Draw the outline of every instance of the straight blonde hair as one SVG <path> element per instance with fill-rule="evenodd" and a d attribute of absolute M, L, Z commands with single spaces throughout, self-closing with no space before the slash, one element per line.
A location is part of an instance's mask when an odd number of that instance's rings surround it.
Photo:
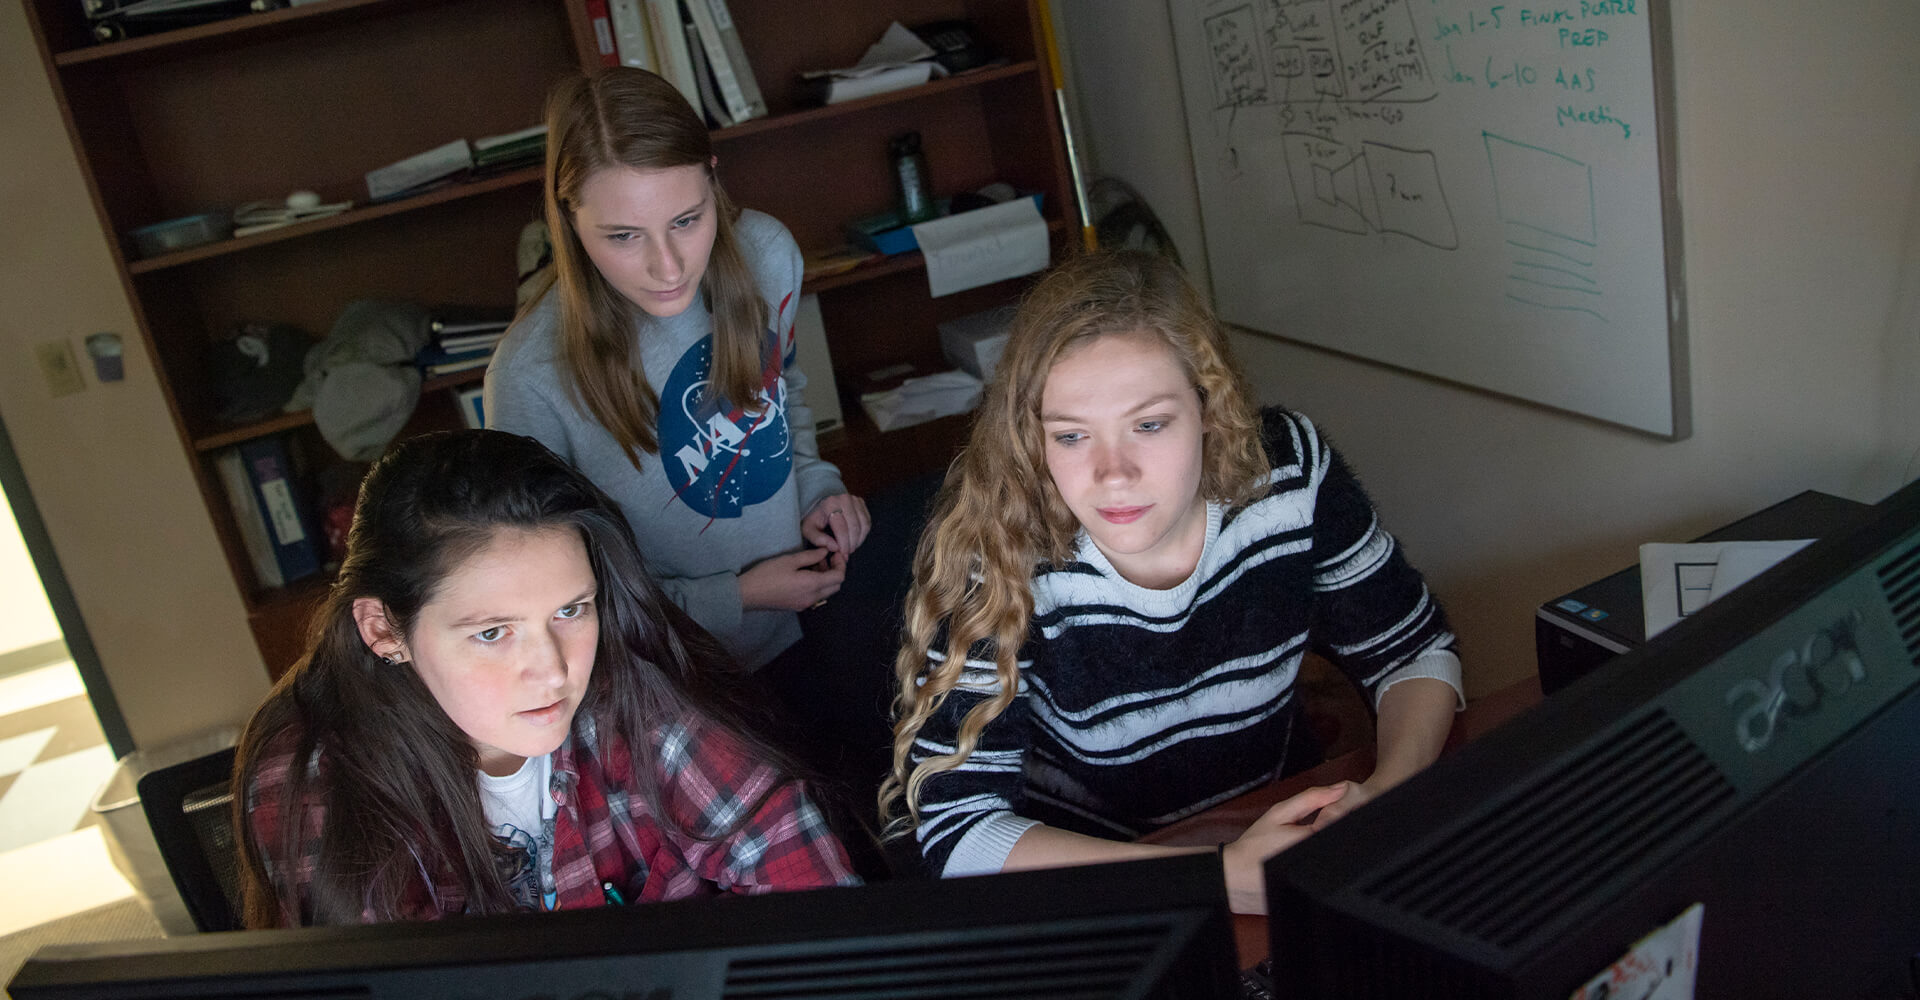
<path fill-rule="evenodd" d="M 1254 408 L 1218 320 L 1178 266 L 1165 258 L 1135 251 L 1088 254 L 1065 262 L 1030 290 L 1015 314 L 1007 344 L 962 452 L 950 468 L 918 548 L 896 669 L 895 730 L 892 773 L 881 786 L 878 807 L 892 837 L 915 828 L 924 782 L 966 761 L 985 727 L 1005 711 L 1019 690 L 1017 655 L 1027 636 L 1033 610 L 1031 579 L 1037 565 L 1061 565 L 1071 558 L 1079 523 L 1059 494 L 1047 467 L 1040 413 L 1044 388 L 1052 367 L 1072 349 L 1099 337 L 1143 333 L 1164 341 L 1199 394 L 1203 427 L 1201 496 L 1237 507 L 1258 497 L 1268 468 Z M 958 682 L 968 658 L 994 662 L 1000 690 L 970 710 L 960 728 L 955 752 L 908 766 L 914 739 Z M 929 663 L 928 651 L 944 632 L 944 661 Z M 905 815 L 892 815 L 904 799 Z"/>
<path fill-rule="evenodd" d="M 764 374 L 768 310 L 736 241 L 735 228 L 741 210 L 731 202 L 712 170 L 713 154 L 708 127 L 675 87 L 654 73 L 627 67 L 611 67 L 561 80 L 550 92 L 546 108 L 547 152 L 544 198 L 546 222 L 554 248 L 550 287 L 557 288 L 562 359 L 578 401 L 610 432 L 637 470 L 641 453 L 657 453 L 658 396 L 635 365 L 632 330 L 640 311 L 608 283 L 587 255 L 574 221 L 583 186 L 596 172 L 613 167 L 656 170 L 697 164 L 708 169 L 718 230 L 700 287 L 714 323 L 710 392 L 750 412 L 758 412 Z"/>

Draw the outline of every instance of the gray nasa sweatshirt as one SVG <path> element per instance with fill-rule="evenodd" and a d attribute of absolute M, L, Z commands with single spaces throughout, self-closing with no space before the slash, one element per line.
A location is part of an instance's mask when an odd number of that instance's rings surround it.
<path fill-rule="evenodd" d="M 588 476 L 620 504 L 652 573 L 673 600 L 720 640 L 746 666 L 759 668 L 799 638 L 795 612 L 742 609 L 737 574 L 765 558 L 802 549 L 800 518 L 819 499 L 845 491 L 837 469 L 819 458 L 793 331 L 803 271 L 802 256 L 785 226 L 766 214 L 746 210 L 734 230 L 768 310 L 767 355 L 782 362 L 768 365 L 760 398 L 764 409 L 757 415 L 707 393 L 712 351 L 712 316 L 699 298 L 680 315 L 666 319 L 639 314 L 634 327 L 637 360 L 660 401 L 656 430 L 659 448 L 634 467 L 611 434 L 580 404 L 560 361 L 557 299 L 551 291 L 513 327 L 496 352 L 487 371 L 483 404 L 489 427 L 535 437 Z"/>

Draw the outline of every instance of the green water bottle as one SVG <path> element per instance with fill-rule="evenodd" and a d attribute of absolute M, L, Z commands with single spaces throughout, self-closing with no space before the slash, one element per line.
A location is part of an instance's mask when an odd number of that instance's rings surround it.
<path fill-rule="evenodd" d="M 926 161 L 921 149 L 921 135 L 916 131 L 896 136 L 888 143 L 898 190 L 898 214 L 903 225 L 923 222 L 935 217 L 936 209 L 930 191 Z"/>

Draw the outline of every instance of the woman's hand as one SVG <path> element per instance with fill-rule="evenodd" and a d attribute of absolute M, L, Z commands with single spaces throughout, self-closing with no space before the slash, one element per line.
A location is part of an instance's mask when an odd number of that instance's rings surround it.
<path fill-rule="evenodd" d="M 754 564 L 738 576 L 742 606 L 746 609 L 780 609 L 798 611 L 809 608 L 833 595 L 840 589 L 845 577 L 844 563 L 834 566 L 829 549 L 817 548 L 772 557 Z"/>
<path fill-rule="evenodd" d="M 1347 781 L 1332 785 L 1308 788 L 1273 806 L 1250 826 L 1238 839 L 1225 845 L 1222 851 L 1230 907 L 1235 913 L 1263 914 L 1267 912 L 1263 867 L 1266 860 L 1306 838 L 1317 827 L 1308 825 L 1308 818 L 1341 800 L 1354 786 Z"/>
<path fill-rule="evenodd" d="M 843 569 L 848 557 L 863 543 L 872 526 L 867 506 L 860 497 L 844 493 L 821 498 L 801 520 L 802 535 L 809 543 L 838 555 L 831 563 Z"/>
<path fill-rule="evenodd" d="M 1347 815 L 1378 796 L 1386 788 L 1375 785 L 1371 779 L 1365 782 L 1343 782 L 1347 790 L 1338 800 L 1323 807 L 1311 824 L 1311 829 L 1317 832 L 1333 822 Z"/>

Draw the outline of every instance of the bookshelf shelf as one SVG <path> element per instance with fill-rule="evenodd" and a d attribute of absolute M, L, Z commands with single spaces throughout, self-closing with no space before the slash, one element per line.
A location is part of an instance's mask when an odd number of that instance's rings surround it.
<path fill-rule="evenodd" d="M 242 15 L 215 22 L 107 43 L 95 43 L 80 36 L 69 36 L 75 44 L 56 47 L 52 61 L 61 68 L 111 64 L 124 65 L 195 55 L 326 27 L 351 19 L 379 16 L 384 8 L 425 5 L 446 0 L 326 0 L 294 7 Z"/>
<path fill-rule="evenodd" d="M 914 251 L 886 257 L 874 262 L 863 264 L 847 271 L 806 281 L 803 285 L 803 293 L 820 293 L 848 287 L 891 275 L 923 270 L 925 266 L 924 255 Z"/>
<path fill-rule="evenodd" d="M 249 440 L 311 425 L 315 422 L 311 409 L 284 414 L 196 438 L 192 443 L 196 452 L 206 453 Z M 422 398 L 441 390 L 458 388 L 483 382 L 485 367 L 424 379 L 421 390 Z"/>
<path fill-rule="evenodd" d="M 274 617 L 294 609 L 309 607 L 323 597 L 336 576 L 336 572 L 323 570 L 322 572 L 282 587 L 262 589 L 250 594 L 246 603 L 251 617 Z"/>
<path fill-rule="evenodd" d="M 808 127 L 843 116 L 900 103 L 933 98 L 945 94 L 1038 73 L 1038 61 L 1028 60 L 1004 66 L 987 68 L 865 98 L 774 115 L 715 130 L 712 136 L 717 143 L 789 129 Z"/>
<path fill-rule="evenodd" d="M 894 275 L 925 270 L 925 256 L 917 251 L 909 251 L 859 265 L 846 271 L 807 280 L 802 287 L 803 293 L 821 293 L 836 290 Z M 1047 222 L 1049 232 L 1056 236 L 1065 231 L 1066 225 L 1063 221 L 1056 219 Z"/>
<path fill-rule="evenodd" d="M 478 180 L 455 184 L 409 198 L 350 209 L 339 214 L 263 232 L 134 261 L 128 264 L 129 274 L 144 274 L 257 248 L 453 201 L 540 182 L 545 168 L 530 167 Z"/>

